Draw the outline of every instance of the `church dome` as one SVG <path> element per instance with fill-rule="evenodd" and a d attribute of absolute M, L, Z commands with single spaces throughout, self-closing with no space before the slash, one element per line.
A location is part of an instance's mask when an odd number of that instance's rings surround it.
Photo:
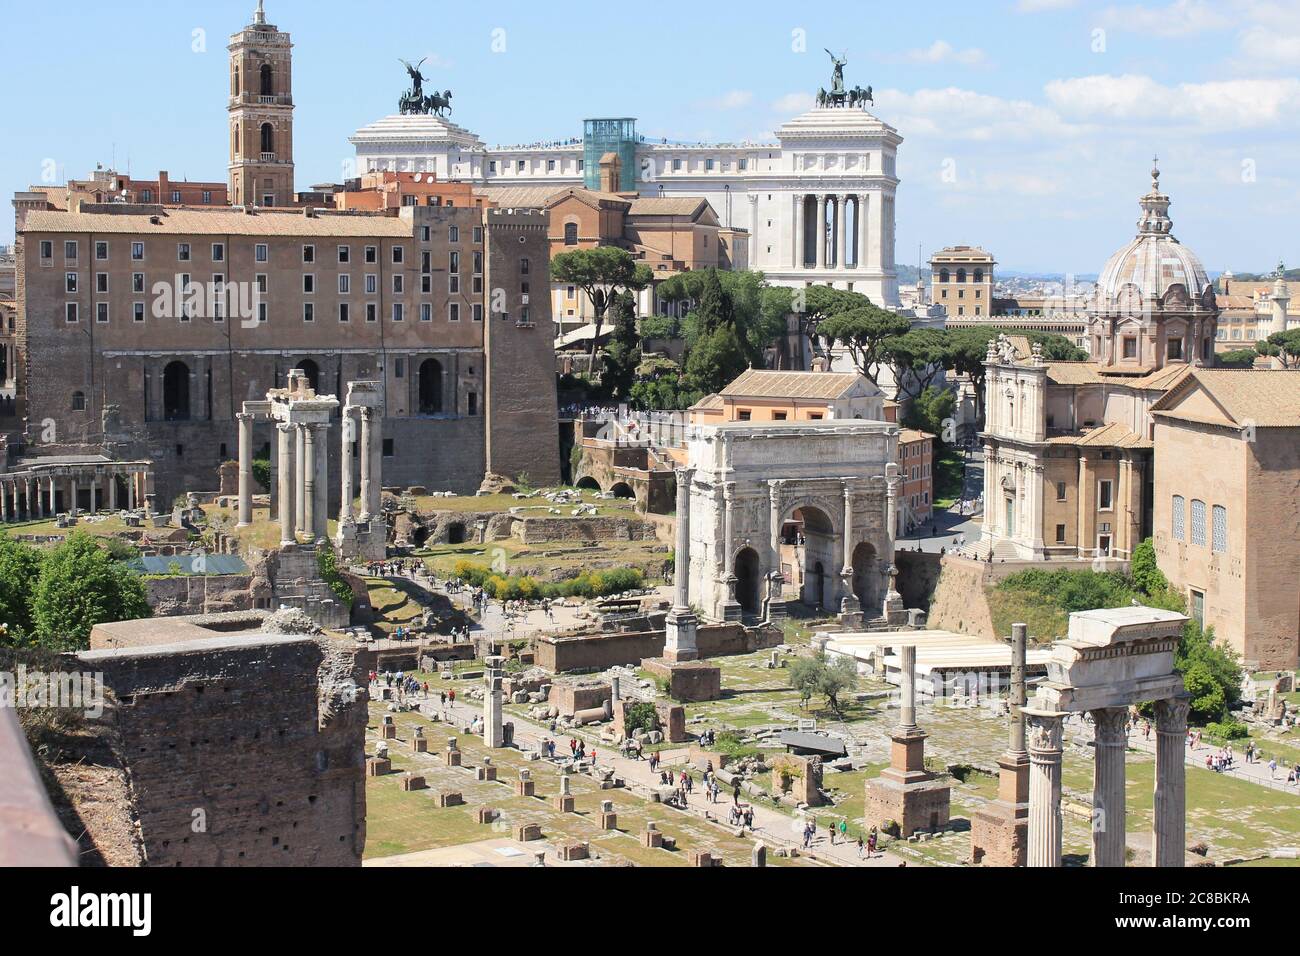
<path fill-rule="evenodd" d="M 1100 311 L 1122 311 L 1156 301 L 1167 309 L 1180 311 L 1199 307 L 1213 310 L 1215 306 L 1213 286 L 1198 256 L 1172 235 L 1172 222 L 1168 215 L 1171 199 L 1159 190 L 1159 166 L 1152 169 L 1152 190 L 1138 201 L 1142 212 L 1136 237 L 1108 259 L 1099 276 L 1097 288 L 1097 304 Z"/>

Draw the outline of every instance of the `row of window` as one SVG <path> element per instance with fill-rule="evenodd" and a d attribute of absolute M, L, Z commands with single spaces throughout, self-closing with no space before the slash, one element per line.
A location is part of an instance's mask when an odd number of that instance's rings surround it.
<path fill-rule="evenodd" d="M 96 324 L 106 324 L 110 323 L 110 303 L 97 301 L 94 305 Z M 65 304 L 65 321 L 70 324 L 80 322 L 80 308 L 78 303 L 69 302 Z M 145 322 L 147 314 L 146 302 L 132 302 L 132 320 L 137 323 Z M 212 303 L 212 320 L 216 323 L 224 322 L 226 311 L 224 302 L 219 300 Z M 461 303 L 451 302 L 447 304 L 447 317 L 449 322 L 459 322 L 461 318 Z M 393 322 L 405 322 L 406 310 L 403 303 L 393 303 L 391 317 Z M 365 321 L 372 323 L 378 320 L 378 303 L 365 303 Z M 351 321 L 351 305 L 347 303 L 338 303 L 338 321 L 344 323 Z M 182 322 L 188 322 L 197 316 L 191 303 L 185 303 L 178 318 Z M 431 322 L 433 317 L 433 305 L 424 302 L 420 307 L 420 322 Z M 303 303 L 303 322 L 315 322 L 315 303 Z M 474 302 L 470 307 L 472 322 L 483 322 L 483 304 Z M 268 303 L 257 303 L 259 323 L 266 323 L 269 318 Z M 531 325 L 529 309 L 526 305 L 521 311 L 518 325 Z"/>
<path fill-rule="evenodd" d="M 98 239 L 94 244 L 94 257 L 96 261 L 108 261 L 110 257 L 110 242 Z M 75 240 L 64 240 L 64 258 L 68 261 L 79 261 L 79 242 Z M 193 261 L 193 248 L 190 242 L 177 242 L 177 262 Z M 218 262 L 226 260 L 226 243 L 212 243 L 210 251 L 212 261 Z M 39 250 L 41 260 L 52 260 L 54 253 L 54 244 L 52 240 L 41 240 Z M 302 247 L 302 262 L 308 264 L 316 262 L 316 245 L 305 243 Z M 257 262 L 269 262 L 269 244 L 257 243 L 254 249 L 254 257 Z M 131 242 L 131 261 L 143 261 L 145 257 L 145 242 Z M 351 245 L 337 245 L 336 249 L 337 261 L 345 265 L 351 261 Z M 378 246 L 366 245 L 364 249 L 364 262 L 375 264 L 378 260 Z M 405 262 L 405 247 L 396 244 L 392 249 L 392 263 L 398 265 Z M 449 242 L 456 243 L 460 242 L 459 227 L 452 224 L 449 228 Z M 422 242 L 431 242 L 431 226 L 422 226 Z M 482 243 L 482 226 L 473 228 L 473 243 Z M 475 252 L 476 261 L 481 261 L 481 253 Z"/>
<path fill-rule="evenodd" d="M 1227 515 L 1225 506 L 1215 505 L 1211 509 L 1210 546 L 1213 553 L 1227 553 Z M 1207 543 L 1206 510 L 1206 502 L 1192 498 L 1190 510 L 1190 544 L 1205 547 Z M 1186 499 L 1182 496 L 1174 495 L 1172 499 L 1171 520 L 1171 535 L 1175 541 L 1188 541 L 1188 537 Z"/>
<path fill-rule="evenodd" d="M 956 282 L 964 284 L 967 280 L 967 270 L 959 267 L 956 271 Z M 976 283 L 980 283 L 984 281 L 984 270 L 981 268 L 976 268 L 973 273 L 972 281 Z M 942 267 L 939 271 L 939 282 L 946 283 L 950 281 L 950 270 Z"/>

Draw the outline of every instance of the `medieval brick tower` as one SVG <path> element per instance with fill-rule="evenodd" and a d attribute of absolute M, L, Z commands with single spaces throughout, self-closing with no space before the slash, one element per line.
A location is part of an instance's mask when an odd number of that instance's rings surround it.
<path fill-rule="evenodd" d="M 231 93 L 229 103 L 230 127 L 230 202 L 236 205 L 289 206 L 294 200 L 292 68 L 292 45 L 288 34 L 267 23 L 261 0 L 259 1 L 252 23 L 231 37 L 230 52 Z"/>

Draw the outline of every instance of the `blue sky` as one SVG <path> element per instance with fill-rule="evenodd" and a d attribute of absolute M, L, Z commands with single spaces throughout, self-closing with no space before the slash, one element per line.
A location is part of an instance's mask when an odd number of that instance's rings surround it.
<path fill-rule="evenodd" d="M 744 0 L 740 3 L 500 1 L 474 4 L 383 0 L 362 4 L 320 0 L 267 0 L 267 19 L 294 35 L 297 187 L 340 179 L 354 129 L 393 111 L 407 79 L 396 58 L 428 58 L 429 85 L 454 91 L 454 119 L 496 145 L 580 135 L 584 116 L 631 115 L 646 136 L 725 141 L 763 137 L 811 104 L 811 93 L 830 79 L 826 46 L 848 54 L 847 82 L 875 87 L 877 115 L 900 131 L 897 259 L 907 262 L 944 245 L 975 242 L 995 252 L 1003 269 L 1092 272 L 1132 234 L 1153 153 L 1159 152 L 1177 236 L 1201 255 L 1210 271 L 1263 269 L 1300 260 L 1300 0 L 1017 0 L 803 3 Z M 27 4 L 4 0 L 0 55 L 11 83 L 0 182 L 6 194 L 41 181 L 44 168 L 77 179 L 112 159 L 141 177 L 166 168 L 173 178 L 226 179 L 227 36 L 249 21 L 256 0 Z M 0 242 L 12 241 L 12 218 L 4 217 Z"/>

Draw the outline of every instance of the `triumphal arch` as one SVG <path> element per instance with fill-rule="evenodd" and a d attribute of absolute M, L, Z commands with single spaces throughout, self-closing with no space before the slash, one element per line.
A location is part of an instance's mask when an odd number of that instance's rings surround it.
<path fill-rule="evenodd" d="M 878 618 L 905 613 L 894 583 L 893 552 L 898 473 L 896 425 L 882 421 L 830 420 L 756 423 L 739 422 L 692 426 L 687 435 L 688 466 L 678 473 L 678 481 L 689 481 L 689 572 L 691 601 L 707 618 L 718 620 L 782 617 L 790 600 L 842 613 L 846 624 L 857 626 Z"/>

